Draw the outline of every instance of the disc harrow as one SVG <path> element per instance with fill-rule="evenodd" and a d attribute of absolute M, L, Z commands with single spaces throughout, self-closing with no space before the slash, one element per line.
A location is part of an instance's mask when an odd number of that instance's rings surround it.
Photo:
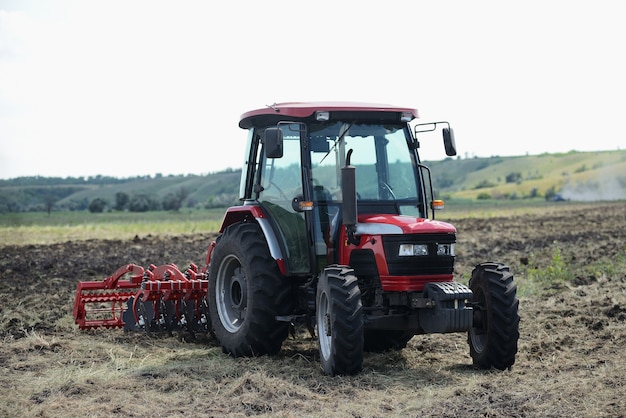
<path fill-rule="evenodd" d="M 204 272 L 200 272 L 194 263 L 183 273 L 175 264 L 157 266 L 151 265 L 146 269 L 133 263 L 119 268 L 110 276 L 101 281 L 83 281 L 78 283 L 73 312 L 75 323 L 82 329 L 109 328 L 123 328 L 127 331 L 144 330 L 148 333 L 158 332 L 187 331 L 193 334 L 210 332 L 207 301 L 208 281 Z"/>

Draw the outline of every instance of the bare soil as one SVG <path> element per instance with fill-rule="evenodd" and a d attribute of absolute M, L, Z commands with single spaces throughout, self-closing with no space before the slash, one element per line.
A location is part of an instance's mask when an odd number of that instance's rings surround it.
<path fill-rule="evenodd" d="M 190 261 L 202 266 L 213 233 L 169 237 L 149 236 L 127 241 L 95 240 L 40 246 L 0 246 L 0 416 L 84 417 L 137 416 L 331 416 L 364 417 L 400 416 L 575 417 L 626 417 L 626 206 L 624 202 L 578 206 L 568 205 L 538 214 L 506 217 L 457 219 L 453 222 L 458 230 L 456 275 L 465 283 L 476 263 L 496 260 L 510 265 L 518 281 L 521 318 L 519 348 L 515 365 L 509 371 L 483 371 L 472 368 L 465 334 L 414 336 L 405 350 L 366 355 L 364 372 L 354 377 L 326 377 L 320 369 L 316 341 L 303 332 L 286 341 L 279 355 L 236 359 L 226 356 L 209 335 L 193 341 L 172 337 L 154 337 L 117 330 L 80 331 L 73 323 L 71 310 L 77 281 L 103 279 L 124 263 L 143 265 L 173 263 L 185 267 Z M 567 280 L 540 280 L 536 273 L 555 276 L 566 274 Z"/>

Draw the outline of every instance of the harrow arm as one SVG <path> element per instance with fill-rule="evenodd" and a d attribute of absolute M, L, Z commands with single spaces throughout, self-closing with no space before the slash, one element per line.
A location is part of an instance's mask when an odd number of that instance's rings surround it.
<path fill-rule="evenodd" d="M 110 276 L 101 281 L 83 281 L 78 283 L 73 310 L 74 321 L 82 329 L 103 327 L 108 328 L 123 327 L 121 316 L 124 303 L 134 294 L 133 290 L 139 287 L 144 275 L 143 267 L 133 264 L 129 264 L 119 268 Z M 120 279 L 128 274 L 132 274 L 129 280 Z"/>

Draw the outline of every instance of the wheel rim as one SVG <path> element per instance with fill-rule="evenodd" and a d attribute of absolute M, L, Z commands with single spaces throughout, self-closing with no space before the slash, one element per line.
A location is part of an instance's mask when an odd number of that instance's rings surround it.
<path fill-rule="evenodd" d="M 244 323 L 247 310 L 247 281 L 239 260 L 236 256 L 232 256 L 225 257 L 220 266 L 217 274 L 216 287 L 216 304 L 217 310 L 221 323 L 227 331 L 233 333 L 239 330 Z"/>
<path fill-rule="evenodd" d="M 330 318 L 328 298 L 326 292 L 321 292 L 319 300 L 317 310 L 318 337 L 320 348 L 320 352 L 324 359 L 328 359 L 330 356 L 332 343 L 331 339 L 332 337 L 331 333 Z"/>
<path fill-rule="evenodd" d="M 475 327 L 473 326 L 470 330 L 470 338 L 475 351 L 479 353 L 483 351 L 487 344 L 488 334 L 488 319 L 486 313 L 486 301 L 484 293 L 478 289 L 475 293 L 475 300 L 477 304 L 475 309 L 478 309 L 479 321 L 480 326 Z"/>

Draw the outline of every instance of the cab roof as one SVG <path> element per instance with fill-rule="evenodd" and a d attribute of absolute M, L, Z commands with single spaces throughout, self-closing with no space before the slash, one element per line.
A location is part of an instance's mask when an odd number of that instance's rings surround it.
<path fill-rule="evenodd" d="M 400 122 L 400 114 L 405 113 L 410 113 L 413 119 L 418 117 L 417 109 L 396 106 L 385 104 L 350 102 L 330 102 L 288 102 L 278 103 L 244 113 L 240 119 L 239 126 L 244 129 L 252 127 L 262 127 L 274 125 L 280 121 L 314 121 L 316 111 L 329 111 L 332 118 L 355 118 L 361 120 L 372 120 L 395 121 Z"/>

